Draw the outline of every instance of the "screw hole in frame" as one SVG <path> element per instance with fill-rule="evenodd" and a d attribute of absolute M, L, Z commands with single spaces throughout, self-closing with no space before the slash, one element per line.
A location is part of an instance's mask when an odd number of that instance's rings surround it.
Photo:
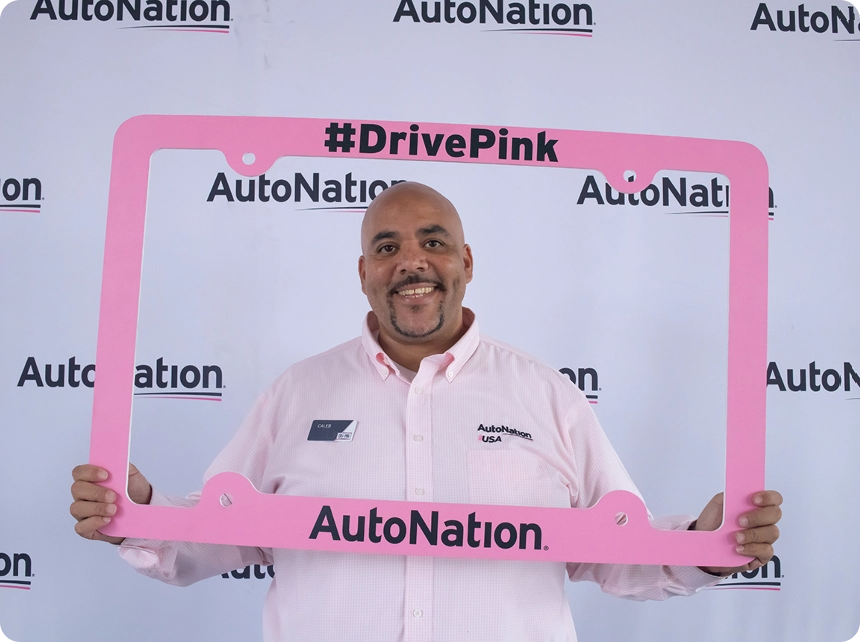
<path fill-rule="evenodd" d="M 220 498 L 220 502 L 222 506 L 227 507 L 231 506 L 233 502 L 231 496 L 227 494 L 223 494 Z"/>
<path fill-rule="evenodd" d="M 245 153 L 242 157 L 242 161 L 246 164 L 244 165 L 252 165 L 256 161 L 256 157 L 254 153 L 248 152 L 249 153 Z"/>
<path fill-rule="evenodd" d="M 623 512 L 618 512 L 615 517 L 615 523 L 619 526 L 623 526 L 627 524 L 629 520 L 627 514 Z"/>
<path fill-rule="evenodd" d="M 624 179 L 628 182 L 632 182 L 636 180 L 636 172 L 633 170 L 626 170 L 623 174 Z"/>

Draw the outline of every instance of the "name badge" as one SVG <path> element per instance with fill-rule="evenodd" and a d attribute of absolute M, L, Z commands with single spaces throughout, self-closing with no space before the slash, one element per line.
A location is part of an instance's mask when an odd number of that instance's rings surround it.
<path fill-rule="evenodd" d="M 308 441 L 352 441 L 357 424 L 357 420 L 313 420 L 308 436 Z"/>

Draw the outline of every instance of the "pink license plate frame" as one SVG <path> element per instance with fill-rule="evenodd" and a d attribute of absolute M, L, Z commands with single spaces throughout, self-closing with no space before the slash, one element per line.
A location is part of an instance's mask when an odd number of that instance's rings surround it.
<path fill-rule="evenodd" d="M 768 168 L 759 149 L 742 142 L 617 133 L 508 127 L 507 136 L 543 140 L 543 158 L 512 160 L 490 145 L 488 131 L 499 136 L 499 127 L 450 124 L 296 118 L 141 115 L 122 123 L 114 139 L 99 322 L 90 460 L 112 473 L 105 485 L 117 492 L 118 513 L 101 532 L 129 537 L 239 545 L 362 553 L 548 561 L 715 566 L 738 566 L 749 561 L 736 553 L 733 535 L 739 515 L 753 508 L 750 495 L 764 488 L 768 233 Z M 621 491 L 606 494 L 594 507 L 565 509 L 510 506 L 401 502 L 261 494 L 241 475 L 225 472 L 206 481 L 199 503 L 192 508 L 138 505 L 128 499 L 125 480 L 129 459 L 135 349 L 151 155 L 160 150 L 220 150 L 233 170 L 244 177 L 259 176 L 283 156 L 390 159 L 573 168 L 600 171 L 616 191 L 631 193 L 644 190 L 658 171 L 671 170 L 717 173 L 728 178 L 732 192 L 729 239 L 728 364 L 724 522 L 720 529 L 712 532 L 662 531 L 651 527 L 644 504 L 633 494 Z M 372 507 L 384 518 L 398 518 L 408 525 L 417 511 L 424 522 L 457 520 L 464 524 L 474 512 L 478 521 L 538 526 L 540 542 L 531 528 L 527 547 L 453 547 L 420 535 L 413 541 L 351 542 L 310 535 L 325 505 L 335 515 L 366 515 Z M 455 157 L 443 151 L 431 157 L 422 146 L 410 149 L 406 140 L 396 149 L 359 143 L 362 124 L 405 133 L 417 124 L 422 134 L 463 137 L 465 147 L 452 146 Z M 246 165 L 242 156 L 253 152 L 255 161 Z M 341 136 L 332 138 L 329 127 L 340 128 Z M 617 514 L 627 514 L 626 524 L 618 525 Z M 349 146 L 346 125 L 355 130 Z M 635 180 L 625 180 L 626 171 L 635 171 Z"/>

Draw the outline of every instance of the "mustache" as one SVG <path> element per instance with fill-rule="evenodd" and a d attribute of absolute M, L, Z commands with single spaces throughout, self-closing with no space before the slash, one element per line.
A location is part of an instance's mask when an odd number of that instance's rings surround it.
<path fill-rule="evenodd" d="M 435 287 L 444 293 L 447 290 L 441 282 L 429 279 L 416 275 L 411 275 L 394 284 L 389 290 L 389 294 L 392 295 L 402 288 L 424 284 L 435 286 Z"/>

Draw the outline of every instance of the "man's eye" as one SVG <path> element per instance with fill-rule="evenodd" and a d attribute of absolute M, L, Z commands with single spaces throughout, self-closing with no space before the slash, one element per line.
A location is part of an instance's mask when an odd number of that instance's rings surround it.
<path fill-rule="evenodd" d="M 395 250 L 395 246 L 391 245 L 392 244 L 389 244 L 378 247 L 378 251 L 379 253 L 383 253 L 385 254 L 393 252 Z"/>
<path fill-rule="evenodd" d="M 442 247 L 442 243 L 440 241 L 436 240 L 430 240 L 426 243 L 427 247 L 433 248 L 437 248 Z"/>

